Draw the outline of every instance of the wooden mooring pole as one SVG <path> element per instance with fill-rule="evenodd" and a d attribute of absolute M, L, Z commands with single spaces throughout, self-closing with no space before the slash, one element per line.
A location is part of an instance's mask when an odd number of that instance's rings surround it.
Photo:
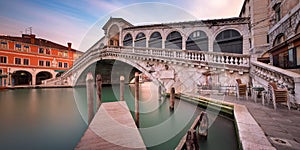
<path fill-rule="evenodd" d="M 162 100 L 162 90 L 160 84 L 158 87 L 158 94 L 159 100 Z"/>
<path fill-rule="evenodd" d="M 198 139 L 197 140 L 196 130 L 192 129 L 188 130 L 186 138 L 186 143 L 185 141 L 186 146 L 186 150 L 199 150 Z"/>
<path fill-rule="evenodd" d="M 97 74 L 96 79 L 97 93 L 97 111 L 99 109 L 102 102 L 102 76 L 99 74 Z"/>
<path fill-rule="evenodd" d="M 125 83 L 124 79 L 125 80 L 124 76 L 120 76 L 120 101 L 124 101 L 124 83 L 125 85 L 124 81 Z"/>
<path fill-rule="evenodd" d="M 175 93 L 175 89 L 176 88 L 172 87 L 170 93 L 170 106 L 169 106 L 171 110 L 174 110 L 174 105 Z"/>
<path fill-rule="evenodd" d="M 88 124 L 90 124 L 90 122 L 91 122 L 94 115 L 94 80 L 93 76 L 91 72 L 89 72 L 86 77 L 86 81 L 87 97 L 88 113 Z"/>
<path fill-rule="evenodd" d="M 199 134 L 200 139 L 204 138 L 206 140 L 208 136 L 208 132 L 209 124 L 208 116 L 206 112 L 201 112 L 199 121 L 198 125 L 199 124 L 198 134 Z"/>
<path fill-rule="evenodd" d="M 137 71 L 135 74 L 135 120 L 136 118 L 135 122 L 137 127 L 139 128 L 139 74 Z"/>

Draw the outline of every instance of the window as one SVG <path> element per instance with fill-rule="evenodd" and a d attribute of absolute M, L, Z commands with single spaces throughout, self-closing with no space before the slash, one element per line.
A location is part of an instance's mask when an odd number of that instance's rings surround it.
<path fill-rule="evenodd" d="M 284 42 L 285 41 L 285 37 L 283 33 L 280 34 L 276 37 L 274 41 L 273 46 L 275 46 L 279 44 Z"/>
<path fill-rule="evenodd" d="M 243 38 L 241 34 L 237 31 L 232 29 L 228 29 L 228 30 L 223 31 L 216 36 L 214 43 L 213 51 L 216 52 L 229 53 L 233 53 L 242 54 L 243 52 Z"/>
<path fill-rule="evenodd" d="M 64 68 L 68 68 L 68 63 L 64 63 Z"/>
<path fill-rule="evenodd" d="M 23 47 L 23 51 L 24 51 L 28 52 L 29 50 L 29 46 L 28 45 L 24 45 Z"/>
<path fill-rule="evenodd" d="M 49 67 L 50 67 L 50 61 L 46 61 L 46 66 Z"/>
<path fill-rule="evenodd" d="M 146 47 L 146 37 L 144 33 L 140 32 L 141 33 L 138 33 L 136 37 L 134 46 L 137 47 Z"/>
<path fill-rule="evenodd" d="M 58 67 L 62 68 L 63 63 L 62 62 L 58 62 Z"/>
<path fill-rule="evenodd" d="M 151 34 L 149 42 L 149 47 L 160 48 L 162 48 L 162 38 L 160 33 L 159 32 L 155 32 Z"/>
<path fill-rule="evenodd" d="M 29 65 L 29 59 L 24 58 L 23 61 L 23 65 Z"/>
<path fill-rule="evenodd" d="M 125 37 L 124 36 L 123 45 L 126 46 L 132 46 L 133 41 L 132 36 L 130 33 L 127 33 Z"/>
<path fill-rule="evenodd" d="M 2 73 L 2 69 L 0 69 L 0 76 Z"/>
<path fill-rule="evenodd" d="M 39 61 L 39 66 L 44 66 L 44 61 L 40 60 Z"/>
<path fill-rule="evenodd" d="M 42 54 L 44 53 L 44 48 L 39 48 L 39 53 L 43 53 Z"/>
<path fill-rule="evenodd" d="M 2 41 L 1 44 L 1 48 L 7 49 L 8 48 L 7 43 L 7 42 Z"/>
<path fill-rule="evenodd" d="M 7 63 L 7 57 L 4 56 L 0 56 L 0 63 Z"/>
<path fill-rule="evenodd" d="M 15 44 L 15 50 L 21 50 L 21 44 Z"/>
<path fill-rule="evenodd" d="M 204 32 L 200 30 L 196 31 L 194 31 L 194 32 L 190 34 L 186 42 L 186 49 L 189 50 L 195 50 L 208 51 L 208 38 L 205 32 Z"/>
<path fill-rule="evenodd" d="M 21 58 L 15 58 L 15 64 L 21 64 Z"/>
<path fill-rule="evenodd" d="M 63 57 L 68 57 L 68 52 L 67 51 L 63 53 Z"/>
<path fill-rule="evenodd" d="M 284 69 L 292 69 L 297 67 L 297 64 L 296 59 L 299 59 L 295 57 L 298 57 L 296 53 L 296 49 L 292 48 L 294 49 L 290 49 L 287 51 L 285 51 L 276 55 L 273 56 L 273 65 Z"/>
<path fill-rule="evenodd" d="M 276 4 L 273 8 L 275 12 L 275 21 L 278 22 L 279 22 L 281 18 L 281 14 L 280 3 Z"/>
<path fill-rule="evenodd" d="M 51 52 L 50 49 L 46 48 L 46 54 L 50 55 Z"/>
<path fill-rule="evenodd" d="M 58 52 L 58 56 L 62 57 L 62 52 Z"/>
<path fill-rule="evenodd" d="M 180 33 L 176 31 L 174 31 L 169 34 L 168 35 L 166 39 L 165 46 L 165 48 L 170 49 L 182 49 L 182 37 Z"/>

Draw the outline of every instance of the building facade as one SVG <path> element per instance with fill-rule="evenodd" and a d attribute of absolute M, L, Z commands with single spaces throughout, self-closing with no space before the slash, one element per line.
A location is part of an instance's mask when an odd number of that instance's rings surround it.
<path fill-rule="evenodd" d="M 252 50 L 255 57 L 259 61 L 272 64 L 272 65 L 280 68 L 285 69 L 298 73 L 300 73 L 300 29 L 299 25 L 300 17 L 300 0 L 245 0 L 239 17 L 250 17 L 250 25 L 251 39 L 250 39 L 253 50 Z"/>
<path fill-rule="evenodd" d="M 64 46 L 44 39 L 36 38 L 36 36 L 32 34 L 22 34 L 22 37 L 4 36 L 0 36 L 0 86 L 28 85 L 37 85 L 41 84 L 43 80 L 50 79 L 59 76 L 63 72 L 69 69 L 73 64 L 75 59 L 76 59 L 83 53 L 78 51 L 71 48 L 71 43 L 68 43 L 68 46 Z"/>

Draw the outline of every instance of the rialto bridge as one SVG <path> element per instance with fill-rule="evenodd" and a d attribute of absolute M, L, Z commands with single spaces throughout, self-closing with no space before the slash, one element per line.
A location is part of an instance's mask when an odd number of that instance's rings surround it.
<path fill-rule="evenodd" d="M 299 88 L 298 77 L 294 78 L 282 73 L 276 73 L 268 68 L 265 64 L 254 61 L 253 57 L 257 57 L 249 53 L 251 40 L 249 26 L 249 18 L 235 18 L 211 20 L 182 22 L 174 23 L 134 26 L 122 18 L 110 18 L 103 27 L 105 36 L 97 42 L 78 59 L 75 62 L 72 68 L 63 74 L 59 79 L 46 81 L 49 84 L 68 84 L 74 86 L 79 83 L 82 83 L 83 79 L 80 79 L 93 64 L 101 63 L 101 61 L 112 60 L 126 64 L 139 71 L 168 91 L 171 87 L 175 87 L 176 92 L 197 92 L 199 88 L 210 89 L 215 88 L 224 92 L 229 89 L 235 86 L 235 79 L 240 78 L 242 82 L 252 86 L 260 84 L 266 88 L 268 81 L 274 81 L 280 84 L 288 86 L 294 89 Z M 117 82 L 116 79 L 111 79 L 110 83 Z M 272 77 L 265 77 L 268 73 L 272 74 Z M 125 76 L 129 82 L 130 75 Z"/>

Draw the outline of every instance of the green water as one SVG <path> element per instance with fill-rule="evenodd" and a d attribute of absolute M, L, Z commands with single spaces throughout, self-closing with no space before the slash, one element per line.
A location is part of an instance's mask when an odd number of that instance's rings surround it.
<path fill-rule="evenodd" d="M 86 89 L 82 87 L 81 88 L 43 89 L 22 89 L 1 91 L 0 94 L 0 149 L 45 149 L 66 150 L 74 148 L 87 127 L 86 122 L 87 116 Z M 184 101 L 176 100 L 174 112 L 169 110 L 169 106 L 168 99 L 163 100 L 159 100 L 155 86 L 151 84 L 147 84 L 140 87 L 141 94 L 140 111 L 140 132 L 145 143 L 149 149 L 174 149 L 177 145 L 181 138 L 186 132 L 192 123 L 194 119 L 203 109 L 197 107 L 193 104 Z M 237 143 L 233 121 L 223 117 L 218 117 L 209 129 L 209 133 L 208 140 L 200 143 L 201 150 L 206 149 L 237 149 Z M 116 101 L 119 96 L 119 85 L 103 87 L 102 101 L 105 102 Z M 125 100 L 130 110 L 134 111 L 134 99 L 132 94 L 133 88 L 127 85 L 125 89 Z"/>

